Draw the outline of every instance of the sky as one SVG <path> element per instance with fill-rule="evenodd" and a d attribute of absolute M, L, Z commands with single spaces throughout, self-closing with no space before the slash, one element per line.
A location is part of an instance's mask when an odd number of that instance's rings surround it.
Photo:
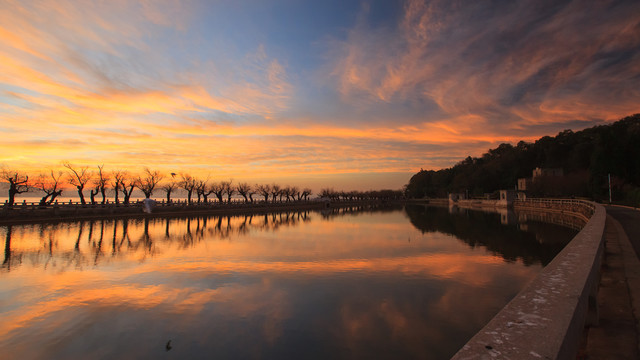
<path fill-rule="evenodd" d="M 345 190 L 400 189 L 418 170 L 448 168 L 467 156 L 478 156 L 504 142 L 530 141 L 568 129 L 579 130 L 640 112 L 640 1 L 563 1 L 553 0 L 479 1 L 219 0 L 95 0 L 0 0 L 0 166 L 34 174 L 60 168 L 63 160 L 79 166 L 105 165 L 105 171 L 120 169 L 136 172 L 146 167 L 168 173 L 187 173 L 203 178 L 312 187 L 316 191 L 326 186 Z"/>

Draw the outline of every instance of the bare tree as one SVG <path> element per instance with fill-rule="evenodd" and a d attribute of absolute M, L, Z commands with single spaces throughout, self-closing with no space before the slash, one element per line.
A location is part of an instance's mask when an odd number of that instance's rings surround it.
<path fill-rule="evenodd" d="M 254 203 L 254 199 L 253 197 L 257 192 L 258 191 L 250 186 L 249 187 L 248 194 L 250 202 L 253 203 Z"/>
<path fill-rule="evenodd" d="M 321 190 L 320 195 L 321 197 L 328 198 L 333 200 L 334 199 L 338 196 L 338 194 L 334 189 L 330 188 L 326 188 Z"/>
<path fill-rule="evenodd" d="M 101 203 L 104 204 L 106 203 L 106 192 L 109 179 L 108 175 L 104 172 L 103 173 L 104 164 L 102 165 L 98 165 L 98 177 L 94 182 L 96 186 L 100 192 L 102 197 L 102 199 Z"/>
<path fill-rule="evenodd" d="M 276 184 L 272 184 L 270 188 L 272 197 L 274 204 L 277 200 L 277 196 L 278 196 L 281 194 L 282 190 L 280 186 Z"/>
<path fill-rule="evenodd" d="M 50 172 L 50 178 L 44 174 L 40 174 L 36 180 L 34 186 L 45 193 L 45 196 L 42 197 L 39 203 L 41 205 L 48 205 L 54 202 L 56 197 L 60 196 L 62 194 L 63 190 L 59 188 L 63 174 L 60 170 L 56 175 L 52 169 Z"/>
<path fill-rule="evenodd" d="M 208 179 L 206 180 L 201 180 L 197 182 L 196 189 L 197 194 L 198 198 L 198 202 L 200 202 L 201 196 L 204 203 L 208 203 L 208 196 L 210 196 L 214 191 L 213 187 L 208 183 Z"/>
<path fill-rule="evenodd" d="M 153 171 L 148 168 L 144 168 L 143 175 L 138 177 L 136 181 L 136 185 L 144 194 L 147 199 L 150 198 L 154 190 L 157 185 L 164 177 L 159 171 Z"/>
<path fill-rule="evenodd" d="M 200 203 L 205 191 L 207 187 L 207 183 L 206 182 L 202 180 L 198 180 L 196 183 L 195 192 L 196 190 L 197 199 L 197 203 Z"/>
<path fill-rule="evenodd" d="M 309 188 L 304 188 L 302 192 L 302 196 L 306 202 L 307 199 L 308 201 L 308 196 L 312 195 L 312 190 Z"/>
<path fill-rule="evenodd" d="M 28 175 L 20 173 L 20 172 L 7 169 L 2 169 L 2 172 L 0 174 L 1 179 L 5 180 L 9 183 L 9 187 L 8 192 L 9 198 L 7 204 L 9 207 L 13 206 L 15 200 L 15 196 L 22 193 L 28 192 L 30 185 Z"/>
<path fill-rule="evenodd" d="M 112 175 L 113 181 L 111 184 L 113 188 L 115 195 L 115 203 L 118 204 L 119 202 L 119 193 L 122 182 L 124 179 L 126 173 L 124 171 L 120 170 L 116 170 L 112 172 Z"/>
<path fill-rule="evenodd" d="M 290 186 L 286 186 L 282 188 L 280 194 L 280 200 L 282 203 L 283 197 L 288 202 L 290 198 Z"/>
<path fill-rule="evenodd" d="M 178 185 L 179 185 L 177 182 L 172 180 L 164 184 L 160 187 L 162 190 L 166 192 L 167 198 L 167 203 L 171 203 L 171 193 L 174 191 L 178 189 Z"/>
<path fill-rule="evenodd" d="M 264 196 L 264 201 L 267 202 L 271 193 L 271 186 L 267 184 L 256 184 L 255 189 L 256 187 L 257 192 L 263 196 Z"/>
<path fill-rule="evenodd" d="M 225 190 L 225 186 L 223 182 L 219 183 L 214 183 L 211 185 L 211 189 L 212 191 L 216 196 L 219 202 L 222 203 L 223 201 L 223 195 Z"/>
<path fill-rule="evenodd" d="M 122 174 L 122 178 L 120 182 L 120 187 L 124 197 L 123 202 L 125 204 L 129 204 L 130 202 L 130 198 L 135 188 L 137 183 L 137 179 L 134 178 L 124 171 Z"/>
<path fill-rule="evenodd" d="M 224 188 L 223 190 L 224 192 L 227 196 L 227 202 L 230 204 L 232 195 L 235 193 L 235 188 L 232 184 L 232 180 L 231 180 L 227 182 L 221 182 Z"/>
<path fill-rule="evenodd" d="M 92 179 L 92 174 L 86 166 L 76 169 L 68 162 L 64 162 L 62 165 L 69 170 L 69 178 L 70 176 L 69 184 L 70 184 L 76 187 L 82 204 L 86 204 L 83 192 L 85 185 Z"/>
<path fill-rule="evenodd" d="M 208 183 L 208 181 L 203 181 L 201 192 L 202 198 L 203 196 L 203 201 L 204 203 L 208 203 L 208 198 L 214 191 L 213 186 Z"/>
<path fill-rule="evenodd" d="M 99 192 L 99 185 L 95 185 L 94 188 L 90 189 L 90 200 L 91 204 L 96 204 L 95 197 Z"/>
<path fill-rule="evenodd" d="M 237 192 L 242 196 L 244 197 L 245 203 L 248 202 L 248 195 L 252 195 L 250 194 L 251 190 L 251 186 L 247 183 L 239 183 L 236 187 Z"/>
<path fill-rule="evenodd" d="M 191 198 L 192 194 L 195 189 L 197 184 L 197 180 L 192 177 L 191 175 L 185 174 L 181 174 L 181 179 L 179 183 L 180 187 L 187 191 L 187 200 L 190 205 L 192 202 Z"/>
<path fill-rule="evenodd" d="M 298 187 L 294 186 L 292 187 L 290 187 L 290 195 L 293 201 L 294 200 L 301 200 L 301 192 Z"/>

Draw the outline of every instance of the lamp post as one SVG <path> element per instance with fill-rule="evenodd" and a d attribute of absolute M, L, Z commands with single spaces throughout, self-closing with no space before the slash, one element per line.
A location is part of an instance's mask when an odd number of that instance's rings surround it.
<path fill-rule="evenodd" d="M 612 198 L 611 185 L 611 177 L 609 172 L 608 177 L 609 194 L 609 204 L 613 203 L 612 202 Z"/>

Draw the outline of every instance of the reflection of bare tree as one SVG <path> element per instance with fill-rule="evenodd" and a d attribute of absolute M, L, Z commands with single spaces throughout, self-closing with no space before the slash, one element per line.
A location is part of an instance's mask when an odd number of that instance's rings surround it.
<path fill-rule="evenodd" d="M 113 227 L 112 246 L 112 257 L 115 256 L 116 252 L 116 247 L 117 229 L 117 225 L 118 223 L 115 219 L 113 222 Z"/>
<path fill-rule="evenodd" d="M 99 239 L 96 246 L 95 247 L 95 252 L 94 265 L 97 265 L 99 257 L 102 255 L 102 244 L 104 237 L 104 225 L 105 221 L 103 220 L 101 223 L 100 234 Z"/>
<path fill-rule="evenodd" d="M 247 233 L 249 231 L 248 226 L 251 222 L 251 220 L 252 216 L 245 216 L 242 223 L 240 224 L 238 229 L 238 233 L 243 234 Z"/>
<path fill-rule="evenodd" d="M 11 257 L 11 243 L 12 227 L 13 226 L 9 225 L 6 231 L 5 241 L 4 260 L 2 266 L 7 268 L 8 271 L 10 271 Z"/>
<path fill-rule="evenodd" d="M 189 245 L 193 244 L 193 236 L 191 232 L 191 219 L 189 216 L 187 219 L 186 230 L 185 234 L 183 237 L 183 242 L 185 245 L 186 248 Z"/>
<path fill-rule="evenodd" d="M 90 220 L 89 223 L 89 231 L 87 239 L 87 243 L 90 245 L 91 245 L 93 234 L 94 221 L 92 220 Z"/>
<path fill-rule="evenodd" d="M 151 253 L 153 246 L 153 241 L 150 236 L 149 233 L 149 218 L 145 218 L 144 221 L 144 227 L 143 234 L 141 237 L 141 241 L 144 246 L 145 249 L 150 253 Z"/>
<path fill-rule="evenodd" d="M 121 240 L 119 246 L 118 245 L 118 250 L 119 252 L 126 238 L 127 242 L 127 246 L 130 247 L 132 246 L 128 231 L 129 220 L 125 219 L 122 219 L 122 223 L 123 227 Z"/>
<path fill-rule="evenodd" d="M 208 217 L 202 217 L 202 225 L 200 229 L 199 235 L 199 239 L 200 239 L 204 238 L 205 234 L 205 231 L 207 227 L 207 221 Z"/>
<path fill-rule="evenodd" d="M 237 235 L 249 234 L 254 228 L 263 231 L 275 231 L 284 226 L 294 226 L 310 219 L 308 211 L 292 212 L 283 212 L 260 215 L 216 216 L 191 216 L 180 218 L 162 219 L 146 218 L 142 219 L 88 220 L 71 223 L 43 224 L 20 227 L 21 231 L 28 234 L 23 238 L 40 238 L 41 246 L 37 249 L 17 253 L 15 249 L 22 248 L 15 244 L 23 236 L 18 237 L 16 227 L 6 227 L 5 248 L 5 257 L 1 267 L 9 269 L 9 263 L 16 264 L 16 253 L 20 259 L 27 255 L 30 264 L 43 266 L 75 266 L 81 269 L 84 266 L 98 266 L 109 252 L 109 258 L 131 259 L 140 254 L 144 256 L 154 256 L 157 250 L 167 251 L 166 245 L 176 241 L 182 249 L 192 247 L 198 242 L 233 239 Z M 153 237 L 154 231 L 165 232 L 161 239 Z M 141 235 L 131 236 L 134 232 Z"/>
<path fill-rule="evenodd" d="M 84 226 L 84 221 L 80 221 L 78 225 L 78 234 L 76 243 L 74 248 L 76 252 L 79 252 L 80 250 L 80 240 L 83 232 Z"/>

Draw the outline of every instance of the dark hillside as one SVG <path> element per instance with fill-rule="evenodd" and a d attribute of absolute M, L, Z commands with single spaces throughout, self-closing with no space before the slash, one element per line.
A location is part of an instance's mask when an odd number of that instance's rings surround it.
<path fill-rule="evenodd" d="M 545 136 L 533 143 L 520 142 L 515 146 L 505 143 L 477 158 L 468 157 L 452 167 L 436 171 L 423 169 L 412 177 L 406 187 L 406 193 L 411 198 L 434 197 L 446 197 L 449 192 L 467 192 L 473 196 L 482 196 L 500 189 L 514 189 L 518 178 L 530 177 L 534 168 L 563 168 L 564 176 L 560 178 L 548 178 L 537 182 L 529 195 L 542 196 L 570 196 L 587 197 L 601 200 L 608 196 L 608 174 L 611 174 L 613 197 L 617 201 L 635 204 L 640 203 L 640 114 L 636 114 L 607 125 L 597 126 L 576 132 L 565 130 L 553 137 Z"/>

